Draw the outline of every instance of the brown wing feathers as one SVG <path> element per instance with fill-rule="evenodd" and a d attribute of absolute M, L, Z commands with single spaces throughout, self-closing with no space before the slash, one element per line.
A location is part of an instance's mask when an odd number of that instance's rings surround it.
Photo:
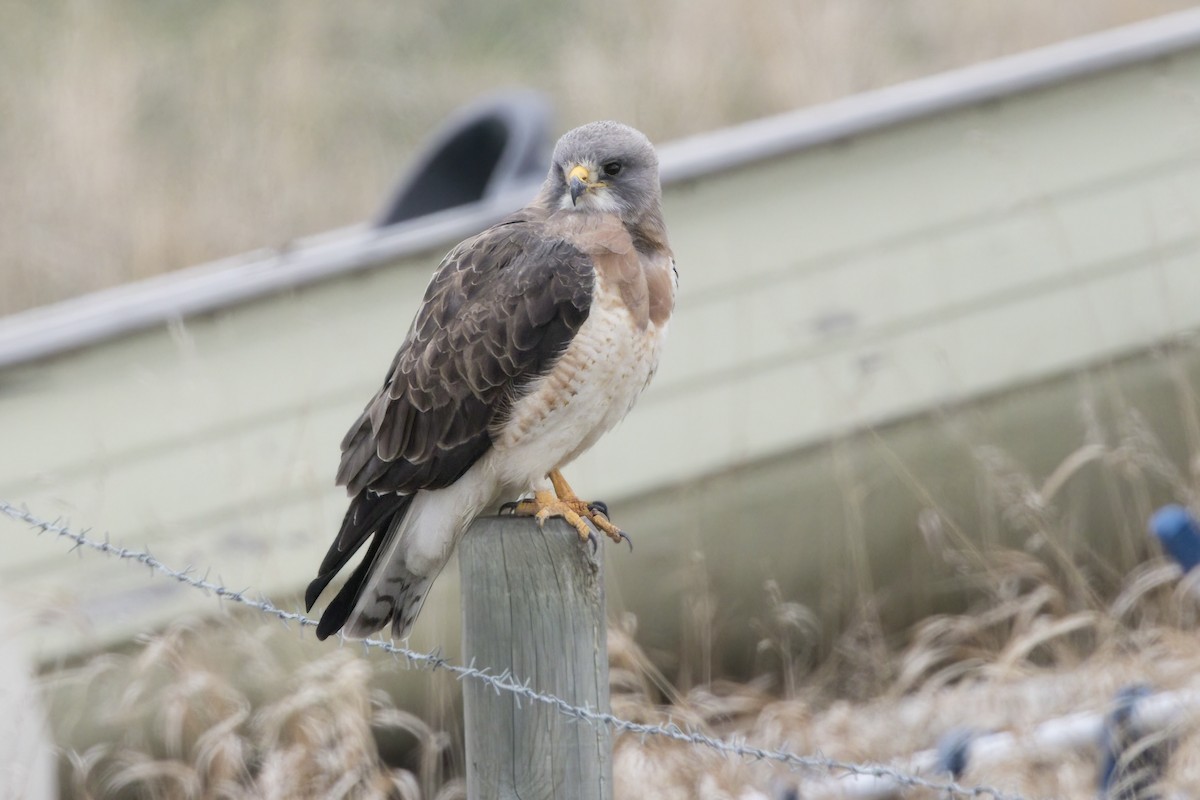
<path fill-rule="evenodd" d="M 386 534 L 397 527 L 417 490 L 441 488 L 458 479 L 491 446 L 490 429 L 525 385 L 548 372 L 589 314 L 594 278 L 592 260 L 562 238 L 547 235 L 543 217 L 525 211 L 459 245 L 443 261 L 430 284 L 420 310 L 381 388 L 343 439 L 343 456 L 336 479 L 354 496 L 340 530 L 305 598 L 308 607 L 370 535 L 376 536 L 365 558 L 324 614 L 318 633 L 337 630 L 349 615 Z"/>

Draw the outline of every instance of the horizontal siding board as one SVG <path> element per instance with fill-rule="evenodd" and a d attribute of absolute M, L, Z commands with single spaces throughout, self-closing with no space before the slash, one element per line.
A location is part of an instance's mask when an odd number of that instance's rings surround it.
<path fill-rule="evenodd" d="M 814 442 L 831 431 L 889 419 L 936 404 L 999 389 L 1008 383 L 1031 381 L 1077 365 L 1080 351 L 1087 349 L 1098 359 L 1159 342 L 1179 329 L 1200 327 L 1200 304 L 1179 302 L 1169 319 L 1158 311 L 1170 297 L 1200 297 L 1200 272 L 1192 255 L 1161 262 L 1149 270 L 1115 270 L 1090 283 L 1085 292 L 1070 283 L 1015 298 L 1008 304 L 985 305 L 883 338 L 861 340 L 803 359 L 766 362 L 734 379 L 699 382 L 687 393 L 649 393 L 637 411 L 573 470 L 579 483 L 618 497 L 673 481 L 684 480 Z M 321 516 L 331 529 L 341 511 L 340 493 L 330 487 L 334 443 L 345 425 L 346 409 L 336 406 L 309 414 L 283 417 L 273 424 L 257 424 L 148 457 L 108 465 L 102 473 L 81 475 L 28 495 L 30 502 L 65 514 L 75 506 L 93 509 L 92 521 L 104 524 L 108 502 L 119 501 L 120 515 L 140 522 L 123 524 L 123 534 L 151 543 L 160 530 L 191 530 L 198 536 L 207 524 L 241 515 L 259 503 L 269 510 L 286 497 L 321 497 L 328 508 Z M 15 570 L 23 566 L 19 554 L 10 563 Z"/>
<path fill-rule="evenodd" d="M 92 443 L 104 461 L 215 435 L 236 435 L 246 426 L 278 414 L 294 415 L 333 405 L 343 410 L 346 426 L 377 385 L 428 277 L 414 268 L 397 269 L 358 279 L 370 285 L 285 296 L 257 314 L 230 312 L 177 327 L 172 336 L 146 334 L 94 352 L 95 358 L 64 361 L 37 386 L 4 395 L 5 418 L 20 419 L 27 407 L 52 424 L 13 427 L 18 452 L 41 451 L 40 470 L 31 475 L 27 464 L 12 460 L 0 465 L 0 487 L 15 491 L 73 470 L 88 469 L 94 458 L 81 457 L 80 443 Z M 1086 303 L 1088 274 L 1109 268 L 1095 259 L 1125 259 L 1136 269 L 1148 269 L 1158 254 L 1197 246 L 1200 193 L 1199 160 L 1143 181 L 1133 180 L 1020 208 L 1009 214 L 891 250 L 875 250 L 822 270 L 802 269 L 730 287 L 719 303 L 710 297 L 692 306 L 682 297 L 667 357 L 654 389 L 668 391 L 678 382 L 689 384 L 763 358 L 791 358 L 847 336 L 891 335 L 906 318 L 917 325 L 964 305 L 983 305 L 1066 281 L 1080 284 L 1079 300 Z M 364 294 L 400 298 L 403 312 L 363 315 Z"/>
<path fill-rule="evenodd" d="M 1186 75 L 1167 78 L 1151 67 L 1096 78 L 977 109 L 967 109 L 805 153 L 797 157 L 758 164 L 668 196 L 667 211 L 686 280 L 682 287 L 684 302 L 692 291 L 720 293 L 751 275 L 805 262 L 817 267 L 865 247 L 891 247 L 897 242 L 960 226 L 979 216 L 1001 215 L 1016 207 L 1089 187 L 1115 176 L 1133 176 L 1182 159 L 1195 160 L 1200 143 L 1200 111 L 1182 99 L 1200 79 L 1200 58 L 1188 56 Z M 711 262 L 726 267 L 687 272 L 688 265 Z M 785 203 L 769 201 L 789 188 Z M 746 253 L 746 242 L 754 243 L 753 254 Z"/>
<path fill-rule="evenodd" d="M 379 383 L 427 283 L 433 266 L 427 261 L 273 298 L 263 303 L 177 324 L 170 333 L 148 332 L 48 363 L 44 368 L 22 367 L 10 381 L 18 389 L 0 394 L 0 421 L 33 418 L 46 422 L 35 426 L 12 424 L 20 451 L 34 453 L 50 470 L 71 463 L 92 447 L 105 458 L 126 450 L 135 451 L 238 427 L 238 419 L 255 420 L 279 413 L 298 413 L 318 399 L 353 391 L 359 410 Z M 0 462 L 0 488 L 27 472 L 29 465 L 7 460 Z"/>
<path fill-rule="evenodd" d="M 1006 224 L 987 215 L 956 235 L 911 239 L 905 247 L 882 246 L 857 262 L 826 243 L 837 224 L 796 209 L 806 203 L 837 219 L 854 221 L 841 247 L 861 250 L 864 231 L 876 237 L 891 223 L 904 222 L 906 232 L 937 215 L 930 198 L 955 205 L 960 216 L 974 194 L 967 183 L 991 187 L 1004 182 L 963 165 L 951 163 L 929 166 L 930 153 L 945 161 L 949 151 L 938 146 L 936 119 L 871 138 L 885 152 L 879 163 L 859 160 L 860 143 L 828 149 L 847 162 L 833 165 L 834 172 L 817 181 L 803 176 L 807 162 L 829 157 L 820 150 L 794 159 L 794 164 L 759 165 L 746 172 L 762 172 L 754 189 L 735 185 L 747 178 L 740 173 L 721 175 L 706 190 L 705 210 L 683 207 L 676 215 L 685 231 L 677 231 L 682 273 L 681 319 L 686 314 L 696 283 L 720 279 L 720 294 L 707 294 L 708 303 L 744 288 L 774 292 L 779 270 L 822 272 L 809 286 L 778 286 L 780 292 L 797 295 L 823 307 L 813 310 L 810 322 L 787 320 L 791 339 L 798 333 L 791 326 L 811 325 L 813 336 L 844 323 L 852 312 L 843 306 L 849 301 L 870 302 L 860 287 L 886 287 L 872 294 L 906 308 L 940 299 L 920 286 L 926 281 L 942 292 L 962 283 L 973 289 L 993 276 L 1006 280 L 1021 269 L 1037 270 L 1045 260 L 1088 261 L 1092 249 L 1105 256 L 1131 239 L 1126 224 L 1146 222 L 1142 208 L 1110 217 L 1125 220 L 1125 225 L 1102 224 L 1089 217 L 1073 237 L 1061 232 L 1055 218 L 1065 212 L 1044 187 L 1024 187 L 1024 232 L 982 232 L 995 238 L 995 247 L 1018 246 L 1033 253 L 1016 252 L 1007 266 L 988 271 L 987 251 L 970 240 L 982 223 Z M 187 383 L 199 409 L 182 408 L 171 424 L 191 430 L 205 429 L 204 408 L 250 416 L 277 411 L 279 396 L 309 397 L 317 385 L 361 385 L 364 400 L 378 378 L 362 382 L 367 365 L 385 364 L 400 337 L 434 262 L 426 260 L 283 296 L 256 305 L 252 314 L 238 310 L 178 325 L 175 336 L 145 335 L 154 352 L 139 352 L 138 346 L 116 359 L 102 349 L 90 366 L 86 357 L 61 360 L 71 376 L 50 376 L 48 385 L 66 394 L 59 425 L 42 432 L 47 449 L 69 459 L 70 447 L 87 435 L 135 449 L 171 436 L 154 426 L 152 411 L 191 400 L 159 394 L 157 382 L 172 358 L 182 359 L 179 383 Z M 304 352 L 307 358 L 290 364 L 295 382 L 287 392 L 254 391 L 255 381 L 243 383 L 227 373 L 241 362 L 250 363 L 254 378 L 270 379 L 255 353 Z M 105 423 L 126 424 L 111 408 L 132 402 L 126 389 L 130 380 L 141 383 L 146 414 L 130 409 L 130 415 L 147 423 L 109 436 Z M 937 258 L 937 248 L 952 250 L 965 235 L 962 259 L 972 258 L 975 268 L 966 280 L 953 253 L 945 253 L 945 275 L 911 260 Z M 890 196 L 885 187 L 930 187 L 941 174 L 952 177 L 958 185 L 931 189 L 908 199 Z M 779 195 L 781 178 L 785 186 L 800 187 L 787 193 L 785 202 L 723 202 L 726 195 L 750 198 Z M 895 139 L 910 139 L 926 156 L 917 160 L 884 145 Z M 1197 182 L 1184 182 L 1175 174 L 1171 179 L 1181 198 L 1194 206 Z M 85 383 L 94 390 L 107 382 L 112 392 L 83 403 L 74 387 Z M 804 258 L 805 243 L 814 238 L 826 242 L 821 248 L 831 254 L 815 260 Z M 1169 132 L 1167 144 L 1192 141 L 1167 125 L 1144 123 L 1149 129 Z M 1138 148 L 1122 147 L 1144 159 L 1156 151 L 1151 140 L 1140 135 Z M 673 364 L 701 370 L 711 359 L 678 357 Z M 220 361 L 220 374 L 214 381 L 205 381 L 204 360 Z M 1085 160 L 1109 172 L 1123 165 L 1110 158 L 1098 157 Z M 388 313 L 364 320 L 363 307 L 386 307 Z M 1073 120 L 1076 138 L 1095 121 L 1085 118 Z M 773 341 L 772 337 L 749 335 L 740 347 Z M 1120 139 L 1128 133 L 1110 123 L 1106 138 Z M 867 213 L 861 197 L 883 205 L 885 210 Z M 875 270 L 857 289 L 855 269 Z M 855 185 L 854 177 L 875 181 L 874 191 Z M 760 269 L 772 271 L 771 280 L 755 281 L 752 276 Z M 690 261 L 686 254 L 687 242 L 695 242 L 699 254 Z M 664 383 L 671 383 L 671 361 L 664 368 Z M 99 413 L 79 413 L 80 405 L 94 407 Z M 0 470 L 0 487 L 10 475 Z M 871 324 L 860 311 L 858 324 Z M 899 175 L 881 183 L 878 175 L 894 175 Z M 704 347 L 703 354 L 717 352 L 720 348 Z M 920 135 L 911 128 L 933 129 Z M 904 219 L 899 212 L 921 216 Z M 791 229 L 799 236 L 780 236 Z M 1042 150 L 1063 151 L 1043 144 Z"/>
<path fill-rule="evenodd" d="M 774 359 L 794 360 L 836 346 L 845 339 L 868 340 L 894 336 L 897 331 L 934 324 L 943 316 L 956 316 L 993 305 L 1001 306 L 1063 286 L 1072 287 L 1078 304 L 1090 303 L 1088 285 L 1113 271 L 1150 272 L 1160 258 L 1200 255 L 1200 233 L 1190 204 L 1200 205 L 1200 165 L 1199 161 L 1168 176 L 1155 176 L 1151 182 L 1111 185 L 1104 194 L 1081 194 L 1053 203 L 1053 208 L 1028 207 L 988 223 L 889 251 L 875 251 L 827 270 L 779 274 L 775 280 L 732 286 L 721 302 L 705 302 L 697 310 L 682 302 L 655 391 L 673 392 L 678 385 L 689 387 L 723 372 L 743 374 L 752 362 Z M 1107 334 L 1103 317 L 1088 322 L 1104 346 L 1120 348 L 1123 343 Z"/>

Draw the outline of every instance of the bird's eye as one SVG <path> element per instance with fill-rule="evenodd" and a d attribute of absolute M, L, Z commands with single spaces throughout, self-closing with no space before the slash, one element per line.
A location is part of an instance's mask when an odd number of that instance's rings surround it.
<path fill-rule="evenodd" d="M 615 161 L 605 163 L 602 167 L 604 174 L 608 176 L 614 176 L 621 172 L 622 168 L 622 163 Z"/>

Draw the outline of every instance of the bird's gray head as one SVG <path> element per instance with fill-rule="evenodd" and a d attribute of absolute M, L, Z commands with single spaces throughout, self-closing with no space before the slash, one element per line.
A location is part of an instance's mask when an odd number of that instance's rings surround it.
<path fill-rule="evenodd" d="M 618 214 L 624 221 L 634 223 L 660 208 L 661 194 L 657 155 L 647 137 L 631 127 L 612 121 L 592 122 L 562 135 L 555 148 L 551 167 L 543 188 L 543 200 L 550 208 L 569 209 L 581 212 L 598 211 Z"/>

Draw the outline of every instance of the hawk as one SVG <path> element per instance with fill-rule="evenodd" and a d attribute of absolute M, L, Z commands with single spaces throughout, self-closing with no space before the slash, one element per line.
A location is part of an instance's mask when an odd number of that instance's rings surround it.
<path fill-rule="evenodd" d="M 452 249 L 436 270 L 414 320 L 379 390 L 344 437 L 337 481 L 352 497 L 339 532 L 305 595 L 308 609 L 357 551 L 370 541 L 366 554 L 322 614 L 316 633 L 321 640 L 340 630 L 350 637 L 365 637 L 390 624 L 395 638 L 407 637 L 429 589 L 471 521 L 502 499 L 532 494 L 532 498 L 507 504 L 515 514 L 563 518 L 595 546 L 595 528 L 617 541 L 629 538 L 607 519 L 607 507 L 579 499 L 560 472 L 628 413 L 656 371 L 673 307 L 678 278 L 663 219 L 657 156 L 647 137 L 626 125 L 608 121 L 589 124 L 566 133 L 555 146 L 550 170 L 537 196 L 529 205 Z"/>

